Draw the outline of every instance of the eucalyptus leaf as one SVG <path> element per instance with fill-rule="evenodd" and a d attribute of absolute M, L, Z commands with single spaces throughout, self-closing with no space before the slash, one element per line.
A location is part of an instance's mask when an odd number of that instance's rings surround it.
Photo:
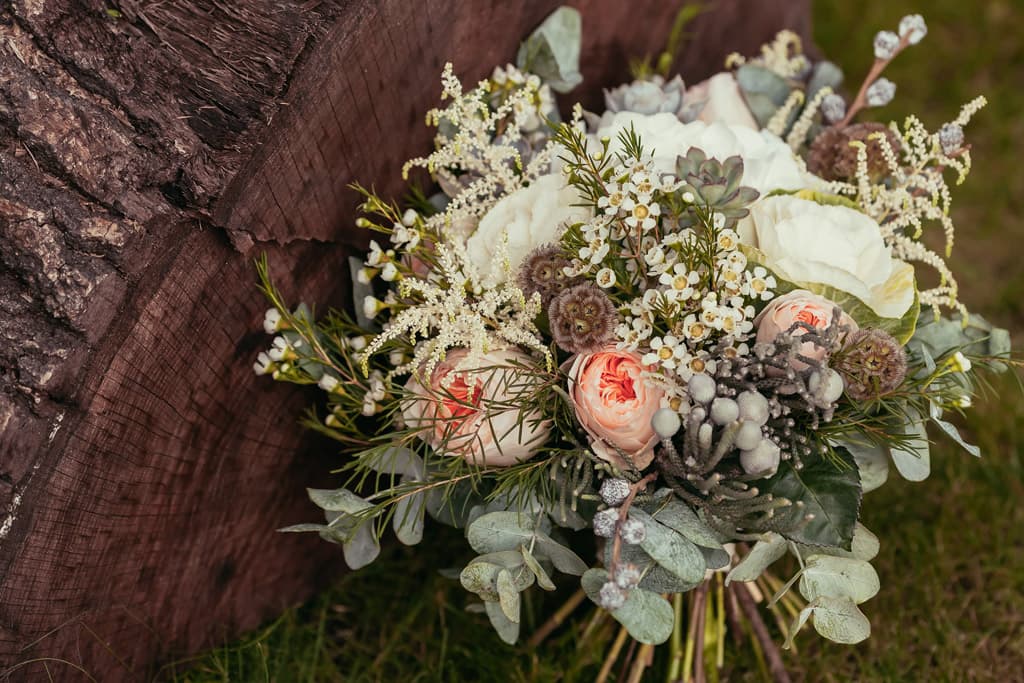
<path fill-rule="evenodd" d="M 650 513 L 658 522 L 676 531 L 693 543 L 704 548 L 721 550 L 722 546 L 716 533 L 686 504 L 670 498 L 666 503 L 659 505 Z"/>
<path fill-rule="evenodd" d="M 379 542 L 371 524 L 367 523 L 359 526 L 349 540 L 342 545 L 344 560 L 351 570 L 357 570 L 373 562 L 379 554 L 380 550 Z"/>
<path fill-rule="evenodd" d="M 790 626 L 783 646 L 784 649 L 791 649 L 795 637 L 807 622 L 813 611 L 813 607 L 807 606 L 801 610 Z"/>
<path fill-rule="evenodd" d="M 495 629 L 502 641 L 511 645 L 515 644 L 518 639 L 520 628 L 520 624 L 509 619 L 498 602 L 484 602 L 485 611 L 492 625 Z"/>
<path fill-rule="evenodd" d="M 703 555 L 694 544 L 685 538 L 681 533 L 661 524 L 641 509 L 630 509 L 630 517 L 643 523 L 646 530 L 645 539 L 638 545 L 662 567 L 685 582 L 697 582 L 703 579 L 707 567 Z"/>
<path fill-rule="evenodd" d="M 846 550 L 835 547 L 821 547 L 796 544 L 802 559 L 806 560 L 810 556 L 819 554 L 830 555 L 842 558 L 850 558 L 865 561 L 869 561 L 879 554 L 880 542 L 874 534 L 859 522 L 856 525 L 851 550 Z"/>
<path fill-rule="evenodd" d="M 277 529 L 278 532 L 290 533 L 297 532 L 319 532 L 329 528 L 328 525 L 312 523 L 302 523 Z"/>
<path fill-rule="evenodd" d="M 970 314 L 965 321 L 958 313 L 951 318 L 941 317 L 937 318 L 929 308 L 928 314 L 922 316 L 922 322 L 911 341 L 911 349 L 917 351 L 922 347 L 927 348 L 933 358 L 941 358 L 952 352 L 959 350 L 968 355 L 993 356 L 997 357 L 1010 355 L 1011 341 L 1007 330 L 994 327 L 980 315 Z M 1005 369 L 1005 364 L 997 367 Z"/>
<path fill-rule="evenodd" d="M 426 468 L 423 459 L 409 448 L 393 446 L 372 453 L 360 459 L 360 464 L 370 468 L 377 472 L 394 476 L 411 477 L 421 481 L 426 478 Z"/>
<path fill-rule="evenodd" d="M 845 598 L 859 604 L 875 596 L 880 588 L 879 577 L 870 563 L 862 560 L 820 554 L 807 557 L 800 579 L 799 586 L 800 592 L 806 600 L 813 601 L 823 596 L 833 598 Z"/>
<path fill-rule="evenodd" d="M 635 588 L 630 591 L 624 605 L 609 612 L 617 621 L 623 625 L 634 639 L 645 644 L 660 644 L 666 641 L 671 635 L 674 623 L 674 614 L 671 604 L 656 593 L 640 588 Z M 608 581 L 608 573 L 605 569 L 595 568 L 587 571 L 583 576 L 581 582 L 585 592 L 592 601 L 599 605 L 599 595 L 601 587 Z"/>
<path fill-rule="evenodd" d="M 528 545 L 535 534 L 533 517 L 515 512 L 507 511 L 498 511 L 484 514 L 471 523 L 467 529 L 467 538 L 472 548 L 481 553 L 488 553 L 500 551 L 516 550 L 522 545 Z"/>
<path fill-rule="evenodd" d="M 367 317 L 363 311 L 363 303 L 366 297 L 373 295 L 372 287 L 367 283 L 360 282 L 358 276 L 359 271 L 364 267 L 363 261 L 351 255 L 348 259 L 352 289 L 353 305 L 359 327 L 364 330 L 372 330 L 376 329 L 376 325 L 375 321 Z"/>
<path fill-rule="evenodd" d="M 880 487 L 887 481 L 889 468 L 889 459 L 884 448 L 878 445 L 862 443 L 849 440 L 838 440 L 832 445 L 844 448 L 853 456 L 860 474 L 862 492 L 867 493 Z"/>
<path fill-rule="evenodd" d="M 638 587 L 660 594 L 671 593 L 682 593 L 693 589 L 703 581 L 703 576 L 697 581 L 685 581 L 662 567 L 638 545 L 623 544 L 620 548 L 620 562 L 636 566 L 643 575 Z M 604 556 L 605 565 L 610 566 L 612 562 L 612 544 L 606 544 Z"/>
<path fill-rule="evenodd" d="M 933 402 L 929 406 L 930 416 L 931 420 L 948 436 L 970 454 L 976 457 L 981 457 L 981 452 L 978 446 L 970 444 L 965 441 L 957 428 L 952 424 L 941 419 L 943 414 L 942 408 Z"/>
<path fill-rule="evenodd" d="M 556 10 L 521 44 L 517 57 L 517 66 L 542 78 L 554 90 L 561 93 L 568 92 L 582 81 L 582 76 L 579 72 L 579 60 L 581 41 L 581 17 L 579 11 L 573 8 L 562 6 Z"/>
<path fill-rule="evenodd" d="M 733 581 L 747 582 L 756 580 L 767 568 L 782 557 L 786 552 L 789 542 L 781 535 L 773 532 L 769 532 L 756 542 L 750 551 L 726 576 L 726 586 Z"/>
<path fill-rule="evenodd" d="M 546 591 L 554 591 L 556 587 L 549 576 L 540 563 L 525 547 L 521 547 L 521 551 L 523 559 L 526 565 L 534 575 L 539 586 Z"/>
<path fill-rule="evenodd" d="M 587 564 L 574 552 L 541 532 L 536 533 L 535 551 L 541 556 L 550 559 L 556 569 L 563 573 L 580 576 L 588 569 Z"/>
<path fill-rule="evenodd" d="M 764 127 L 775 113 L 787 100 L 792 89 L 785 79 L 769 69 L 751 64 L 740 66 L 735 73 L 735 79 L 749 108 L 760 126 Z"/>
<path fill-rule="evenodd" d="M 730 565 L 732 560 L 730 553 L 723 548 L 715 549 L 698 545 L 697 548 L 702 553 L 707 569 L 712 570 L 724 569 Z"/>
<path fill-rule="evenodd" d="M 842 644 L 855 644 L 866 640 L 870 635 L 871 630 L 870 622 L 852 600 L 831 598 L 822 596 L 818 598 L 807 607 L 813 609 L 813 624 L 817 632 L 822 636 L 834 642 Z"/>
<path fill-rule="evenodd" d="M 901 476 L 910 481 L 922 481 L 928 478 L 930 471 L 930 447 L 923 417 L 918 413 L 914 413 L 909 416 L 909 423 L 899 426 L 895 429 L 907 438 L 903 443 L 891 447 L 890 452 L 894 465 Z"/>
<path fill-rule="evenodd" d="M 485 601 L 492 602 L 498 600 L 496 585 L 498 573 L 504 569 L 500 566 L 489 562 L 474 561 L 467 565 L 461 572 L 459 578 L 461 584 L 465 590 L 476 594 Z"/>
<path fill-rule="evenodd" d="M 417 545 L 422 540 L 424 527 L 425 507 L 425 494 L 421 492 L 405 496 L 396 503 L 392 519 L 393 528 L 399 541 L 405 545 Z"/>
<path fill-rule="evenodd" d="M 501 569 L 497 575 L 496 586 L 499 598 L 499 604 L 504 615 L 511 621 L 515 623 L 520 623 L 520 596 L 510 572 L 506 569 Z"/>
<path fill-rule="evenodd" d="M 434 519 L 443 524 L 457 528 L 465 528 L 470 522 L 469 514 L 475 503 L 479 501 L 479 495 L 474 491 L 471 482 L 464 480 L 451 486 L 445 487 L 434 487 L 426 492 L 426 512 Z"/>
<path fill-rule="evenodd" d="M 309 488 L 307 492 L 311 501 L 326 511 L 340 512 L 352 515 L 372 507 L 370 503 L 349 490 L 342 488 L 333 490 Z"/>
<path fill-rule="evenodd" d="M 793 502 L 793 506 L 778 509 L 777 515 L 785 523 L 793 524 L 811 514 L 811 520 L 784 534 L 789 539 L 810 545 L 823 546 L 836 546 L 850 550 L 862 494 L 858 469 L 852 456 L 844 448 L 836 448 L 835 453 L 843 465 L 842 469 L 829 460 L 822 458 L 806 462 L 801 470 L 796 470 L 788 460 L 781 463 L 777 474 L 767 481 L 759 488 L 777 498 L 785 498 Z"/>

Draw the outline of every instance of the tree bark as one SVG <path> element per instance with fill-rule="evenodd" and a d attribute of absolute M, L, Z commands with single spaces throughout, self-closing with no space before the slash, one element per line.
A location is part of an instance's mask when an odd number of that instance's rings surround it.
<path fill-rule="evenodd" d="M 76 680 L 79 669 L 102 681 L 144 679 L 157 661 L 217 643 L 304 598 L 342 567 L 335 549 L 311 537 L 275 534 L 275 527 L 315 518 L 302 487 L 322 484 L 334 454 L 330 446 L 301 432 L 297 419 L 311 395 L 252 375 L 253 356 L 268 343 L 260 323 L 265 304 L 256 290 L 252 258 L 267 252 L 275 279 L 288 296 L 324 307 L 347 303 L 345 257 L 365 247 L 367 236 L 353 227 L 357 197 L 346 186 L 357 179 L 389 195 L 401 192 L 400 162 L 429 149 L 431 134 L 422 117 L 436 103 L 444 61 L 473 81 L 514 57 L 518 42 L 559 4 L 553 0 L 519 3 L 484 0 L 245 1 L 17 0 L 0 11 L 0 672 L 9 666 L 9 680 Z M 628 59 L 661 49 L 677 7 L 662 1 L 581 0 L 584 19 L 583 86 L 574 96 L 596 106 L 601 87 L 628 76 Z M 734 50 L 750 53 L 782 27 L 808 33 L 807 0 L 720 0 L 695 21 L 679 65 L 689 82 L 708 76 Z"/>

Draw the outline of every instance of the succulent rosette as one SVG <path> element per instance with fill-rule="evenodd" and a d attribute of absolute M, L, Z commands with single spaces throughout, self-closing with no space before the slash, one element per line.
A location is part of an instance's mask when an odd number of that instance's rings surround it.
<path fill-rule="evenodd" d="M 342 443 L 350 455 L 346 488 L 310 494 L 325 511 L 326 523 L 293 527 L 341 544 L 352 567 L 372 561 L 387 520 L 404 544 L 421 540 L 425 517 L 464 529 L 473 552 L 459 575 L 503 640 L 514 643 L 520 635 L 522 593 L 535 584 L 553 591 L 551 572 L 579 576 L 582 592 L 642 643 L 682 642 L 682 596 L 706 605 L 710 590 L 753 606 L 749 585 L 774 586 L 776 618 L 796 614 L 786 644 L 808 620 L 824 637 L 849 644 L 866 638 L 870 627 L 859 605 L 877 593 L 879 579 L 869 563 L 880 542 L 858 521 L 865 494 L 885 480 L 890 466 L 910 480 L 927 477 L 927 422 L 963 443 L 943 413 L 969 406 L 977 369 L 1006 367 L 1007 335 L 965 311 L 955 277 L 924 235 L 935 228 L 952 244 L 947 171 L 966 175 L 971 163 L 962 128 L 985 101 L 975 100 L 939 132 L 931 133 L 915 118 L 883 128 L 854 122 L 859 111 L 891 99 L 893 84 L 877 76 L 889 61 L 927 32 L 921 17 L 909 17 L 876 41 L 876 69 L 852 102 L 833 91 L 841 77 L 834 65 L 805 57 L 794 34 L 784 31 L 755 58 L 730 57 L 726 70 L 687 89 L 681 76 L 643 66 L 632 82 L 604 90 L 606 111 L 586 112 L 577 105 L 566 122 L 557 121 L 554 97 L 579 83 L 579 14 L 563 7 L 524 42 L 518 59 L 467 90 L 447 65 L 442 76 L 442 107 L 427 114 L 438 130 L 435 150 L 404 165 L 431 172 L 440 191 L 400 207 L 365 190 L 361 226 L 379 233 L 365 260 L 351 262 L 356 314 L 336 313 L 317 323 L 304 305 L 291 311 L 261 271 L 271 303 L 264 329 L 277 336 L 254 368 L 279 380 L 319 386 L 328 396 L 310 422 Z M 691 610 L 687 638 L 726 622 L 701 608 Z M 788 581 L 769 566 L 788 553 L 798 555 L 799 575 Z M 598 537 L 597 551 L 566 533 L 587 528 Z M 917 271 L 937 270 L 939 285 L 919 289 Z"/>

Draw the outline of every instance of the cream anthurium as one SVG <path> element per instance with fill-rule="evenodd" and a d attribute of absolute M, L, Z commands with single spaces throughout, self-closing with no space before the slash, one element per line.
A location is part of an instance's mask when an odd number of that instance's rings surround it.
<path fill-rule="evenodd" d="M 606 137 L 610 140 L 609 152 L 622 153 L 622 147 L 619 134 L 633 129 L 640 138 L 646 153 L 654 155 L 654 168 L 663 173 L 675 173 L 677 156 L 684 156 L 692 146 L 704 151 L 708 157 L 722 160 L 739 154 L 744 160 L 743 186 L 752 187 L 763 194 L 776 189 L 803 189 L 815 183 L 802 169 L 788 145 L 778 137 L 766 131 L 758 131 L 746 126 L 717 121 L 709 123 L 698 121 L 683 124 L 674 114 L 664 113 L 645 115 L 629 112 L 620 112 L 611 116 L 606 115 L 591 144 L 594 150 L 598 149 L 598 140 Z"/>
<path fill-rule="evenodd" d="M 911 308 L 915 295 L 913 267 L 893 257 L 882 237 L 878 224 L 864 213 L 842 206 L 826 205 L 793 196 L 774 196 L 758 201 L 738 226 L 741 241 L 760 250 L 765 260 L 764 265 L 782 278 L 801 285 L 824 284 L 855 296 L 882 318 L 900 318 Z"/>
<path fill-rule="evenodd" d="M 528 254 L 539 246 L 558 242 L 565 225 L 586 220 L 592 215 L 589 210 L 579 206 L 580 198 L 575 188 L 569 186 L 563 174 L 547 174 L 539 177 L 529 185 L 511 193 L 497 202 L 481 219 L 477 228 L 467 239 L 466 246 L 468 257 L 483 276 L 491 275 L 498 282 L 504 281 L 503 264 L 493 263 L 501 243 L 507 239 L 507 256 L 510 272 L 514 275 Z"/>

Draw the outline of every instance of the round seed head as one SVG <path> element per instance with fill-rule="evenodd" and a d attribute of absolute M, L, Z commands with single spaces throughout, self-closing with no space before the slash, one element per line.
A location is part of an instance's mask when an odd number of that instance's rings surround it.
<path fill-rule="evenodd" d="M 690 398 L 694 401 L 700 403 L 710 403 L 715 397 L 717 392 L 717 388 L 715 380 L 705 373 L 693 374 L 688 383 Z"/>
<path fill-rule="evenodd" d="M 781 457 L 780 447 L 768 439 L 763 439 L 754 449 L 742 451 L 740 457 L 740 463 L 746 473 L 751 474 L 763 473 L 768 477 L 777 470 Z"/>
<path fill-rule="evenodd" d="M 607 581 L 601 588 L 599 592 L 599 602 L 601 607 L 608 610 L 614 610 L 622 607 L 625 603 L 628 593 L 624 590 L 613 581 Z"/>
<path fill-rule="evenodd" d="M 720 397 L 713 400 L 710 409 L 710 415 L 713 422 L 718 425 L 722 426 L 730 424 L 739 418 L 739 407 L 736 401 L 730 398 L 724 398 Z"/>
<path fill-rule="evenodd" d="M 681 420 L 679 414 L 675 411 L 669 408 L 661 408 L 652 416 L 651 425 L 656 434 L 663 439 L 668 439 L 675 435 L 681 428 Z"/>
<path fill-rule="evenodd" d="M 739 394 L 736 400 L 739 407 L 739 417 L 745 421 L 751 422 L 759 425 L 763 425 L 767 422 L 769 415 L 769 404 L 767 398 L 760 393 L 755 391 L 746 391 Z"/>
<path fill-rule="evenodd" d="M 628 518 L 621 524 L 620 532 L 623 542 L 632 545 L 641 544 L 646 538 L 646 529 L 643 523 L 635 519 Z"/>
<path fill-rule="evenodd" d="M 630 485 L 627 480 L 619 478 L 608 478 L 603 481 L 599 491 L 600 496 L 605 503 L 610 506 L 617 506 L 622 504 L 629 495 Z"/>
<path fill-rule="evenodd" d="M 595 535 L 604 538 L 612 538 L 615 534 L 619 510 L 613 507 L 597 512 L 594 516 L 592 523 Z"/>

